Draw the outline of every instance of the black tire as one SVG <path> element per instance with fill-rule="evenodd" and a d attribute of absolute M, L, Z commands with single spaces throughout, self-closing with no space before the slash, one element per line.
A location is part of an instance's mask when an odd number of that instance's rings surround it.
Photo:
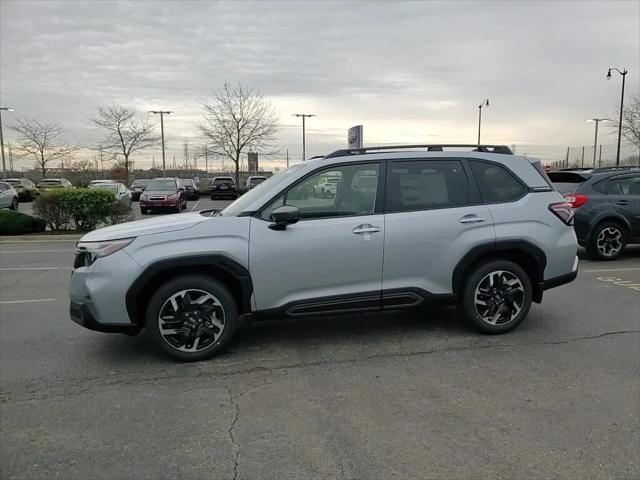
<path fill-rule="evenodd" d="M 522 322 L 526 317 L 530 309 L 532 298 L 532 286 L 530 278 L 520 266 L 510 261 L 502 260 L 490 260 L 474 267 L 468 274 L 464 284 L 461 296 L 458 303 L 458 310 L 461 316 L 471 323 L 480 332 L 488 334 L 501 334 L 510 331 Z M 505 295 L 503 291 L 492 295 L 482 296 L 489 305 L 495 305 L 495 313 L 503 312 L 510 317 L 514 314 L 512 305 L 521 303 L 519 310 L 510 320 L 502 317 L 498 320 L 506 320 L 500 323 L 491 323 L 481 315 L 479 309 L 483 309 L 484 317 L 491 316 L 490 306 L 484 306 L 476 305 L 476 290 L 489 282 L 488 276 L 494 272 L 505 272 L 509 274 L 496 274 L 494 285 L 499 282 L 509 290 L 508 285 L 504 285 L 504 279 L 518 279 L 521 287 L 516 294 Z"/>
<path fill-rule="evenodd" d="M 600 260 L 609 261 L 614 260 L 619 257 L 626 245 L 628 240 L 628 234 L 627 229 L 617 222 L 604 221 L 594 228 L 589 241 L 586 246 L 587 251 L 591 257 Z"/>
<path fill-rule="evenodd" d="M 238 311 L 234 298 L 227 288 L 216 280 L 210 277 L 199 275 L 185 275 L 169 281 L 160 286 L 150 300 L 146 310 L 146 333 L 169 355 L 175 359 L 182 361 L 199 361 L 212 357 L 225 349 L 233 338 L 239 326 Z M 184 329 L 189 330 L 186 326 L 188 321 L 197 322 L 201 320 L 201 324 L 220 334 L 217 338 L 208 337 L 209 344 L 203 349 L 190 352 L 181 350 L 174 343 L 181 344 L 183 348 L 189 345 L 183 336 L 177 334 L 169 335 L 167 340 L 161 332 L 159 316 L 163 307 L 175 295 L 184 290 L 194 290 L 208 293 L 218 301 L 222 312 L 222 322 L 218 321 L 223 327 L 221 332 L 211 324 L 207 325 L 207 321 L 213 321 L 213 319 L 177 320 L 176 326 L 170 325 L 173 329 Z M 215 310 L 220 314 L 220 309 Z"/>
<path fill-rule="evenodd" d="M 210 197 L 211 200 L 215 200 L 216 199 L 212 194 Z"/>
<path fill-rule="evenodd" d="M 149 211 L 145 208 L 142 207 L 141 206 L 140 211 L 142 215 L 146 215 L 148 212 Z"/>
<path fill-rule="evenodd" d="M 14 197 L 9 208 L 10 210 L 17 211 L 19 207 L 19 203 L 18 199 Z"/>

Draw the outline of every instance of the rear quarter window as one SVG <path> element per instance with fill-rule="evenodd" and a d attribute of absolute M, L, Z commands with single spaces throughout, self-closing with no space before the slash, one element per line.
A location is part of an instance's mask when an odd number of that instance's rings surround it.
<path fill-rule="evenodd" d="M 518 200 L 528 193 L 528 188 L 524 185 L 511 173 L 504 167 L 498 164 L 479 161 L 475 160 L 470 161 L 472 170 L 477 181 L 484 203 L 498 203 L 513 202 Z"/>

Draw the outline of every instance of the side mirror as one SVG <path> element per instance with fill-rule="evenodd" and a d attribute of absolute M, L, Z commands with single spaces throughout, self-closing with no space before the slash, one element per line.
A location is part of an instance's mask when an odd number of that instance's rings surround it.
<path fill-rule="evenodd" d="M 271 214 L 271 219 L 274 223 L 270 224 L 269 228 L 273 230 L 279 230 L 277 231 L 285 230 L 287 225 L 293 224 L 299 221 L 300 217 L 300 213 L 298 208 L 294 206 L 284 205 L 274 210 Z"/>

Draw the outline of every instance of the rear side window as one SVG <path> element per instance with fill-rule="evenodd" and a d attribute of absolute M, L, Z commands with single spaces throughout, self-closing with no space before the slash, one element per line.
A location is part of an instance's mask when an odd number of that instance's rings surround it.
<path fill-rule="evenodd" d="M 478 183 L 484 203 L 500 203 L 517 201 L 527 193 L 528 189 L 522 184 L 505 168 L 500 165 L 473 160 L 470 163 L 474 174 Z"/>
<path fill-rule="evenodd" d="M 386 185 L 385 206 L 385 212 L 391 213 L 395 212 L 410 211 L 463 206 L 469 204 L 469 189 L 468 180 L 460 161 L 454 160 L 424 160 L 420 161 L 389 161 Z"/>
<path fill-rule="evenodd" d="M 612 178 L 601 181 L 593 185 L 594 190 L 609 195 L 640 195 L 640 176 L 633 176 L 635 177 Z"/>

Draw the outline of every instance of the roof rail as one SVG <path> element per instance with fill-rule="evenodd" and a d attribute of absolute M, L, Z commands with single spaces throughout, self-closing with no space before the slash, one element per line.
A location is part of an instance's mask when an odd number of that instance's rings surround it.
<path fill-rule="evenodd" d="M 473 152 L 495 153 L 513 155 L 512 150 L 508 147 L 503 145 L 453 144 L 420 144 L 418 145 L 404 145 L 382 146 L 376 146 L 352 149 L 343 149 L 335 151 L 325 156 L 325 158 L 329 158 L 356 155 L 370 153 L 383 153 L 390 150 L 425 149 L 429 152 L 437 151 L 442 152 L 446 148 L 471 148 Z"/>
<path fill-rule="evenodd" d="M 610 166 L 608 167 L 600 167 L 593 169 L 593 173 L 599 173 L 603 172 L 621 170 L 626 170 L 637 169 L 640 167 L 636 166 Z"/>

